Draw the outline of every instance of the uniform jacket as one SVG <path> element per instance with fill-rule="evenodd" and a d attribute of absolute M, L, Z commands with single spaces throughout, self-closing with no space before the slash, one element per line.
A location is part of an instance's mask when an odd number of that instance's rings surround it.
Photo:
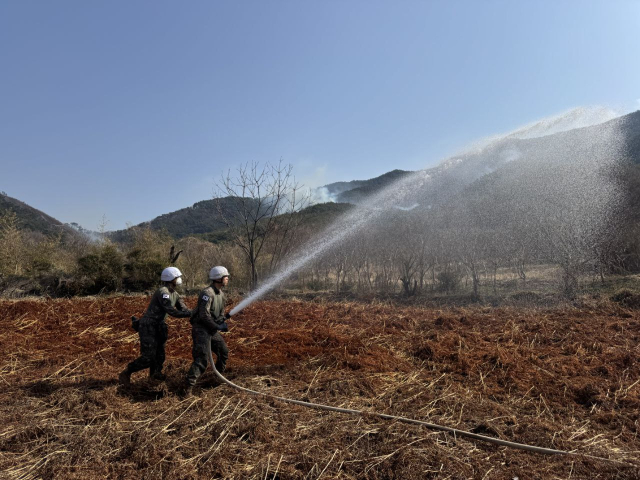
<path fill-rule="evenodd" d="M 167 314 L 178 318 L 185 318 L 191 316 L 191 311 L 187 308 L 182 299 L 177 292 L 170 292 L 166 286 L 162 286 L 155 292 L 145 313 L 142 318 L 152 319 L 161 322 L 166 321 Z"/>
<path fill-rule="evenodd" d="M 224 314 L 224 310 L 226 302 L 225 297 L 223 292 L 210 285 L 200 293 L 197 306 L 191 317 L 191 323 L 195 325 L 201 325 L 212 334 L 220 328 L 217 327 L 225 321 Z"/>

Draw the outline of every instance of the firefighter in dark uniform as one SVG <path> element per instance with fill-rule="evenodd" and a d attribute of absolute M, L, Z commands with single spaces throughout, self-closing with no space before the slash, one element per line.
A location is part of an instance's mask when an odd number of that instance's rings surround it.
<path fill-rule="evenodd" d="M 138 329 L 141 353 L 139 357 L 130 363 L 119 375 L 119 384 L 129 386 L 131 374 L 149 367 L 149 375 L 151 379 L 162 381 L 166 378 L 162 373 L 162 369 L 165 359 L 165 345 L 168 338 L 168 327 L 166 321 L 168 315 L 179 318 L 191 317 L 191 312 L 186 306 L 177 292 L 176 287 L 182 284 L 182 275 L 179 269 L 174 267 L 169 267 L 164 269 L 161 275 L 162 286 L 155 292 L 143 317 L 139 319 Z"/>
<path fill-rule="evenodd" d="M 220 372 L 224 372 L 228 355 L 228 348 L 220 332 L 229 331 L 226 322 L 230 315 L 224 314 L 225 304 L 225 297 L 222 290 L 229 283 L 229 272 L 225 267 L 217 266 L 210 270 L 209 277 L 213 282 L 200 293 L 197 306 L 191 317 L 193 345 L 192 350 L 193 362 L 187 374 L 185 391 L 185 395 L 191 395 L 193 387 L 198 379 L 206 369 L 208 362 L 208 346 L 210 345 L 212 353 L 216 356 L 215 368 Z"/>

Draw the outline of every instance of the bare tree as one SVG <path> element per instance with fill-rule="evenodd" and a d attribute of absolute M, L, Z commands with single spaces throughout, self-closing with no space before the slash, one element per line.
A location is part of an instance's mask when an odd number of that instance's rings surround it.
<path fill-rule="evenodd" d="M 20 275 L 23 271 L 25 260 L 26 249 L 25 248 L 23 232 L 19 229 L 17 215 L 12 211 L 0 216 L 0 274 L 13 275 Z"/>
<path fill-rule="evenodd" d="M 207 273 L 211 267 L 221 262 L 220 257 L 219 247 L 207 241 L 192 237 L 188 237 L 181 239 L 176 246 L 184 253 L 180 256 L 178 264 L 184 274 L 187 287 L 194 288 L 207 282 Z"/>
<path fill-rule="evenodd" d="M 398 277 L 402 286 L 404 295 L 408 297 L 415 295 L 417 290 L 418 282 L 416 278 L 418 272 L 419 258 L 420 251 L 418 246 L 419 242 L 419 234 L 411 229 L 413 225 L 407 221 L 398 221 L 393 226 L 397 229 L 396 234 L 396 239 L 392 244 L 390 250 L 394 263 L 398 271 Z"/>
<path fill-rule="evenodd" d="M 351 260 L 351 253 L 353 250 L 353 246 L 348 243 L 339 246 L 330 250 L 327 260 L 335 272 L 335 294 L 339 293 L 345 289 L 347 276 L 350 272 L 352 268 Z"/>
<path fill-rule="evenodd" d="M 431 235 L 432 224 L 426 213 L 417 211 L 410 211 L 406 212 L 399 212 L 388 223 L 384 236 L 389 239 L 388 247 L 398 271 L 398 278 L 401 283 L 404 295 L 408 297 L 415 295 L 423 290 L 427 273 L 432 269 L 435 259 L 433 253 L 433 242 Z"/>
<path fill-rule="evenodd" d="M 298 220 L 295 215 L 308 203 L 308 195 L 301 194 L 301 187 L 292 175 L 293 165 L 283 165 L 281 160 L 277 165 L 266 164 L 263 168 L 254 162 L 246 164 L 237 169 L 236 175 L 232 176 L 230 171 L 217 183 L 216 204 L 220 216 L 230 232 L 233 242 L 241 248 L 246 258 L 250 272 L 250 289 L 256 289 L 259 276 L 258 263 L 271 246 L 269 266 L 274 269 L 287 252 Z"/>
<path fill-rule="evenodd" d="M 483 254 L 484 240 L 482 231 L 476 228 L 469 227 L 467 228 L 460 228 L 456 233 L 456 246 L 458 250 L 457 254 L 460 262 L 466 269 L 472 281 L 473 295 L 476 299 L 479 295 L 480 276 Z"/>
<path fill-rule="evenodd" d="M 352 240 L 353 246 L 351 250 L 351 257 L 350 259 L 355 275 L 358 293 L 372 289 L 372 279 L 371 256 L 370 251 L 372 242 L 368 235 L 364 234 L 358 236 Z"/>

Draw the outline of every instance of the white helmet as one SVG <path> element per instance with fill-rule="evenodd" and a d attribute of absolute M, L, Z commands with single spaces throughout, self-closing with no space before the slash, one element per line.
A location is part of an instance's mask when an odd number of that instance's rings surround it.
<path fill-rule="evenodd" d="M 221 266 L 215 266 L 210 270 L 209 274 L 209 278 L 212 280 L 217 280 L 229 275 L 228 271 L 225 267 Z"/>
<path fill-rule="evenodd" d="M 161 276 L 161 280 L 169 282 L 173 280 L 182 276 L 182 274 L 178 268 L 174 267 L 166 267 L 162 272 Z"/>

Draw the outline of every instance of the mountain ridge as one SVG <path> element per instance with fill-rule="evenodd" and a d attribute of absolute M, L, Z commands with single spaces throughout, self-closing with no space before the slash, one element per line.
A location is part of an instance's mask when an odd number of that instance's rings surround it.
<path fill-rule="evenodd" d="M 596 125 L 582 127 L 531 138 L 518 138 L 508 134 L 478 150 L 449 157 L 436 166 L 423 171 L 428 175 L 438 178 L 438 188 L 429 188 L 421 202 L 426 207 L 448 203 L 460 192 L 480 178 L 523 156 L 532 155 L 533 151 L 542 151 L 544 155 L 567 155 L 586 138 L 594 135 L 598 130 L 609 126 L 616 127 L 624 137 L 622 156 L 631 165 L 640 166 L 640 110 Z M 192 235 L 201 235 L 226 229 L 225 224 L 216 206 L 216 200 L 203 200 L 188 207 L 164 214 L 136 226 L 165 231 L 176 238 Z M 370 179 L 331 183 L 321 187 L 328 198 L 334 202 L 356 204 L 361 203 L 386 187 L 415 172 L 395 169 Z M 49 235 L 60 231 L 76 233 L 71 227 L 15 198 L 2 194 L 0 198 L 0 213 L 13 210 L 18 216 L 22 227 Z M 112 239 L 119 240 L 126 238 L 129 229 L 107 232 Z M 223 208 L 233 208 L 238 199 L 228 197 L 223 200 Z M 333 211 L 344 211 L 343 207 L 328 206 L 322 209 L 324 216 Z M 312 216 L 318 213 L 318 208 L 307 213 Z"/>
<path fill-rule="evenodd" d="M 12 212 L 16 214 L 19 228 L 48 235 L 56 235 L 58 234 L 76 236 L 76 231 L 71 227 L 54 218 L 38 209 L 37 209 L 18 199 L 12 197 L 1 191 L 0 196 L 0 215 L 8 214 Z"/>

